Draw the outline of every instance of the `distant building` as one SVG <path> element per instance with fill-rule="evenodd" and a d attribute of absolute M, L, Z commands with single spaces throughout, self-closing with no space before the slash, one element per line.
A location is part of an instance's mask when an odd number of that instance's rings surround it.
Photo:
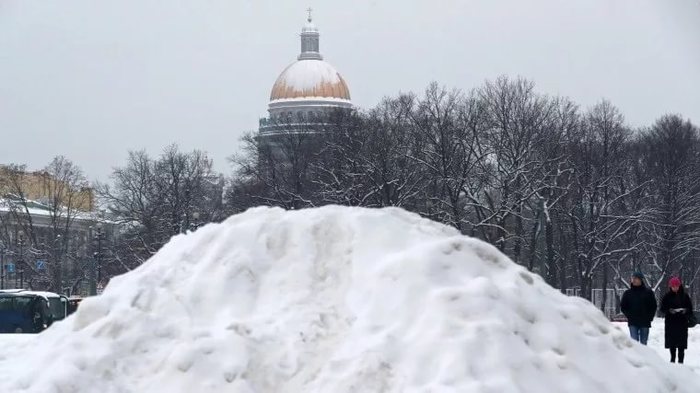
<path fill-rule="evenodd" d="M 320 53 L 319 42 L 320 36 L 319 31 L 314 24 L 309 9 L 309 15 L 300 35 L 301 41 L 301 52 L 296 61 L 284 69 L 277 79 L 272 88 L 268 109 L 269 117 L 260 119 L 258 136 L 263 143 L 274 146 L 281 135 L 314 133 L 319 129 L 318 125 L 323 122 L 332 111 L 345 110 L 349 111 L 353 109 L 349 89 L 344 79 L 333 66 L 324 61 Z"/>
<path fill-rule="evenodd" d="M 16 170 L 4 166 L 0 166 L 0 196 L 6 196 L 12 194 L 16 194 L 18 189 L 21 189 L 23 196 L 17 195 L 19 197 L 29 200 L 37 201 L 38 203 L 49 204 L 53 194 L 58 190 L 66 189 L 69 185 L 62 181 L 52 178 L 50 174 L 41 171 L 27 172 L 23 172 L 20 174 L 12 173 Z M 74 190 L 66 190 L 65 193 L 70 195 L 72 208 L 84 212 L 92 212 L 95 208 L 95 202 L 94 193 L 92 189 L 88 187 L 81 187 L 80 189 Z"/>
<path fill-rule="evenodd" d="M 89 271 L 97 254 L 101 257 L 116 229 L 114 224 L 106 220 L 96 208 L 94 192 L 89 188 L 70 189 L 70 185 L 54 178 L 44 172 L 26 172 L 6 167 L 0 167 L 0 288 L 22 287 L 36 289 L 50 289 L 58 291 L 68 287 L 85 294 L 89 285 Z M 60 264 L 60 274 L 55 274 L 57 260 Z M 98 237 L 101 251 L 95 246 Z M 95 281 L 99 274 L 95 270 Z M 97 271 L 100 266 L 93 266 Z"/>

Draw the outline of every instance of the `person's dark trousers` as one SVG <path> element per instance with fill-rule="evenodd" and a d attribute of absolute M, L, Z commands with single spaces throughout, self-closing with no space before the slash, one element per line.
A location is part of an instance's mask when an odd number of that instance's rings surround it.
<path fill-rule="evenodd" d="M 670 350 L 671 358 L 671 362 L 674 363 L 676 362 L 676 350 L 678 353 L 678 363 L 684 363 L 684 351 L 686 351 L 682 348 L 676 348 L 675 347 L 668 349 Z"/>
<path fill-rule="evenodd" d="M 630 335 L 632 339 L 639 342 L 644 345 L 648 345 L 647 344 L 649 333 L 650 328 L 646 327 L 641 327 L 637 326 L 629 325 Z"/>

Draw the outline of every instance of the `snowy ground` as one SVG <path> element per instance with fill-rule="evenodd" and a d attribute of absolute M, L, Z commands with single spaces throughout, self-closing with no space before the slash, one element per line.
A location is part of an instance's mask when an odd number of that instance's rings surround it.
<path fill-rule="evenodd" d="M 677 367 L 688 367 L 700 375 L 700 327 L 690 330 L 689 341 L 689 348 L 687 352 L 684 366 L 677 365 Z M 668 360 L 668 351 L 664 348 L 663 327 L 664 327 L 662 318 L 655 320 L 650 334 L 649 345 L 662 359 Z M 13 352 L 14 348 L 21 347 L 25 343 L 37 339 L 38 335 L 24 334 L 0 334 L 0 347 L 6 352 Z M 627 323 L 612 323 L 618 328 L 627 333 Z"/>
<path fill-rule="evenodd" d="M 626 330 L 614 328 L 594 306 L 584 300 L 563 295 L 489 245 L 460 235 L 456 230 L 398 209 L 322 208 L 289 212 L 266 208 L 254 209 L 184 236 L 177 236 L 140 268 L 112 280 L 101 296 L 84 300 L 75 314 L 35 337 L 9 337 L 0 352 L 0 392 L 43 393 L 223 393 L 327 393 L 374 392 L 393 393 L 439 392 L 460 393 L 625 392 L 633 385 L 635 393 L 698 393 L 700 379 L 690 368 L 672 365 L 649 349 L 631 341 Z M 655 329 L 651 340 L 659 345 L 659 330 Z M 696 362 L 692 348 L 687 359 Z"/>
<path fill-rule="evenodd" d="M 12 351 L 16 347 L 20 346 L 23 344 L 36 339 L 40 335 L 28 334 L 0 334 L 0 348 L 2 348 L 3 352 L 8 351 Z"/>
<path fill-rule="evenodd" d="M 696 373 L 700 374 L 700 326 L 690 330 L 689 339 L 689 348 L 686 352 L 685 366 L 693 369 Z M 664 328 L 663 319 L 658 319 L 654 321 L 648 344 L 663 359 L 667 361 L 669 357 L 668 350 L 664 348 Z M 0 334 L 0 348 L 6 351 L 28 341 L 33 340 L 39 336 L 28 334 Z M 612 323 L 618 328 L 627 333 L 627 323 Z"/>
<path fill-rule="evenodd" d="M 685 356 L 685 367 L 689 367 L 699 374 L 700 374 L 700 326 L 699 326 L 689 330 L 689 346 Z M 664 348 L 664 323 L 663 319 L 656 319 L 653 323 L 649 338 L 648 345 L 658 353 L 661 358 L 668 361 L 670 357 L 668 350 Z M 628 328 L 626 323 L 613 323 L 625 332 L 628 332 Z"/>

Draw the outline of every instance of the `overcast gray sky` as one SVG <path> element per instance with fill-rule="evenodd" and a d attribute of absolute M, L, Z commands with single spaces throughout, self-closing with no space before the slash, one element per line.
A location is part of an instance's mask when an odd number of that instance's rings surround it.
<path fill-rule="evenodd" d="M 421 91 L 431 81 L 467 90 L 502 74 L 531 78 L 542 92 L 568 96 L 586 108 L 602 98 L 610 99 L 634 126 L 646 125 L 665 112 L 679 113 L 700 124 L 700 0 L 327 0 L 188 0 L 0 0 L 0 163 L 25 163 L 37 169 L 61 153 L 82 166 L 91 179 L 105 180 L 113 167 L 123 164 L 129 149 L 144 149 L 157 155 L 167 144 L 177 143 L 184 149 L 208 150 L 218 169 L 229 173 L 225 158 L 237 150 L 240 135 L 257 127 L 258 118 L 264 116 L 269 92 L 277 76 L 299 53 L 298 37 L 308 5 L 314 8 L 315 21 L 321 32 L 321 51 L 345 78 L 356 106 L 371 107 L 383 97 L 402 91 Z"/>

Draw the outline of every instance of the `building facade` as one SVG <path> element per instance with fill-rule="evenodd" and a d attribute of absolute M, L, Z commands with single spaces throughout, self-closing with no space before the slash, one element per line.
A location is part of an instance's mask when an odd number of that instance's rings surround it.
<path fill-rule="evenodd" d="M 0 167 L 0 289 L 19 288 L 50 290 L 57 292 L 89 294 L 91 286 L 96 287 L 101 278 L 100 269 L 108 245 L 114 238 L 116 225 L 105 219 L 102 212 L 96 210 L 92 188 L 74 187 L 43 172 L 26 172 L 18 168 Z"/>
<path fill-rule="evenodd" d="M 95 210 L 95 198 L 93 189 L 88 187 L 81 187 L 78 189 L 71 189 L 72 186 L 65 181 L 53 178 L 48 172 L 38 171 L 20 171 L 16 168 L 12 168 L 0 165 L 0 195 L 5 196 L 14 194 L 19 198 L 35 201 L 42 204 L 49 204 L 51 199 L 56 199 L 57 195 L 62 199 L 70 199 L 72 208 L 81 212 L 90 212 Z"/>

